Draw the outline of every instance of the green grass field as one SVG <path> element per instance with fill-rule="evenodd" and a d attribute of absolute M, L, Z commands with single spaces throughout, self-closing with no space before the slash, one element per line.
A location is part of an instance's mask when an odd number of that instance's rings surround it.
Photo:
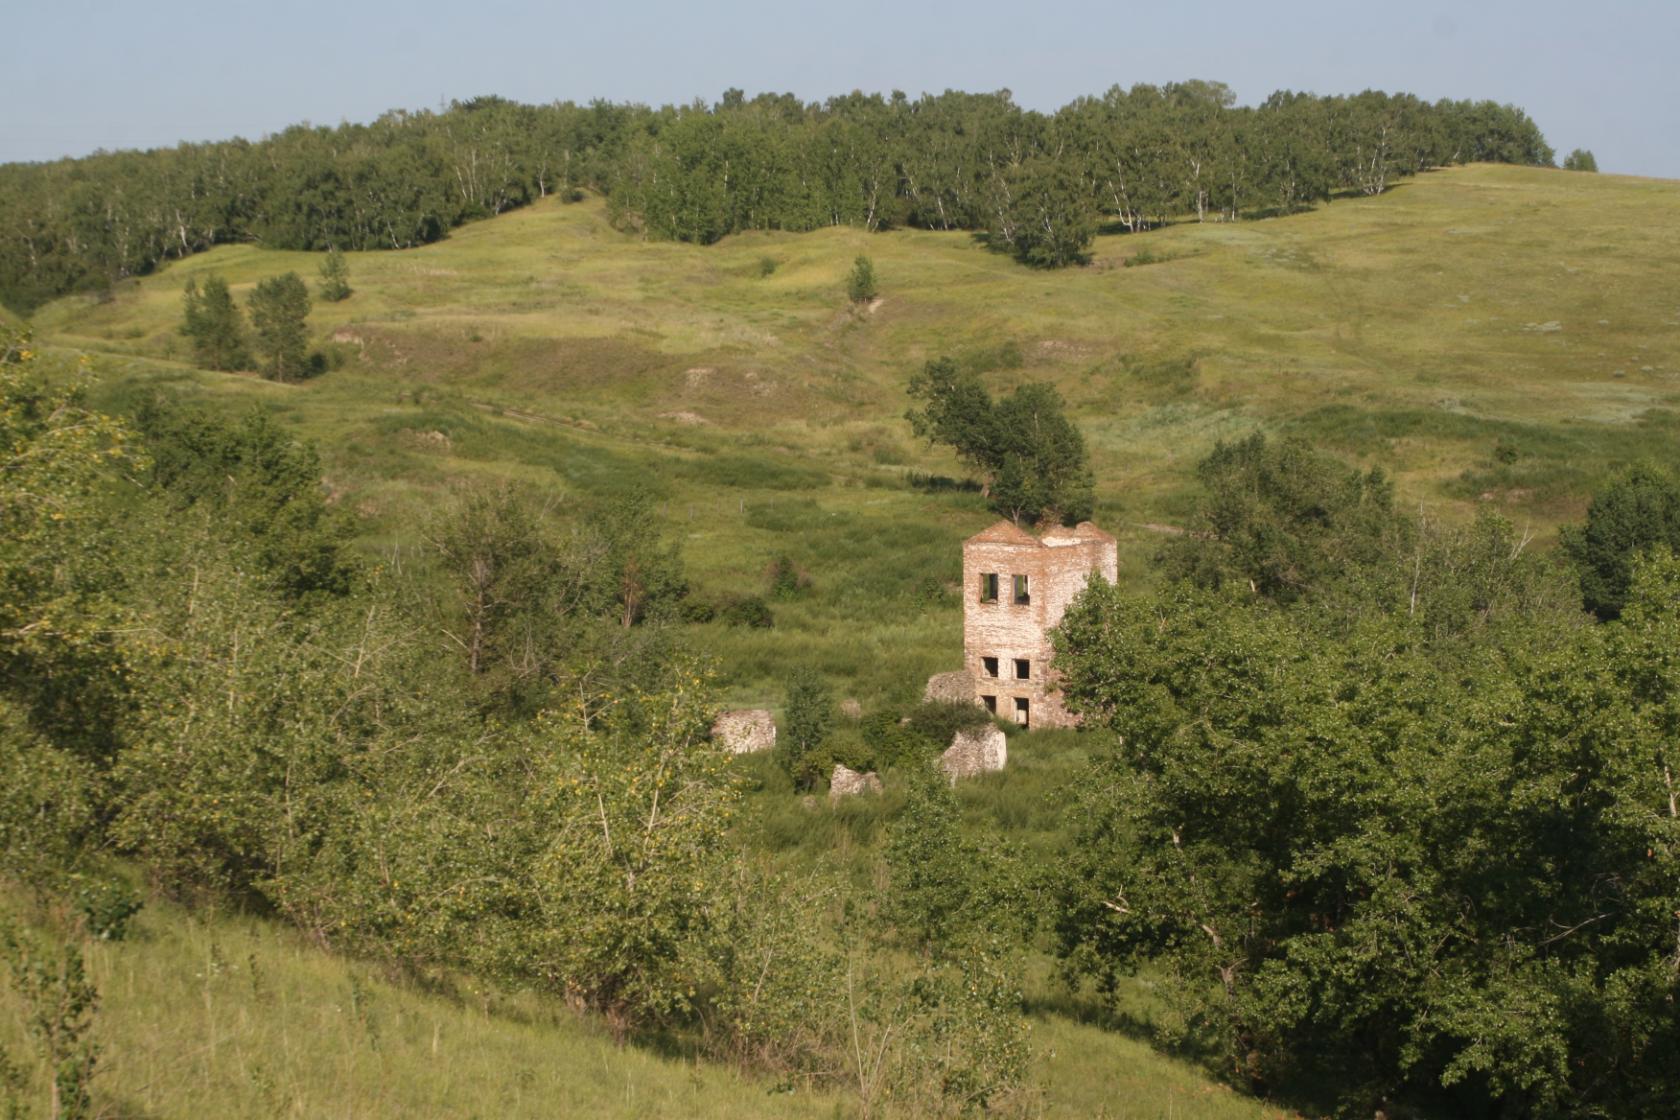
<path fill-rule="evenodd" d="M 727 702 L 777 707 L 788 668 L 812 664 L 867 708 L 918 696 L 926 676 L 960 660 L 959 542 L 992 520 L 950 456 L 915 443 L 904 420 L 906 378 L 928 358 L 950 354 L 988 371 L 995 388 L 1033 378 L 1058 384 L 1094 451 L 1101 523 L 1121 539 L 1121 579 L 1144 584 L 1163 530 L 1184 522 L 1194 497 L 1193 466 L 1219 440 L 1256 430 L 1299 434 L 1359 465 L 1380 465 L 1398 478 L 1401 504 L 1454 520 L 1490 504 L 1547 545 L 1609 471 L 1637 456 L 1672 457 L 1680 425 L 1680 183 L 1478 165 L 1425 175 L 1386 194 L 1266 222 L 1174 226 L 1148 235 L 1100 237 L 1091 267 L 1041 274 L 987 252 L 966 235 L 911 231 L 741 235 L 709 248 L 641 241 L 611 229 L 600 202 L 547 203 L 466 228 L 423 250 L 351 255 L 351 299 L 314 308 L 310 328 L 337 368 L 301 386 L 191 369 L 177 326 L 184 281 L 218 271 L 241 297 L 261 278 L 293 268 L 313 283 L 319 256 L 226 246 L 99 298 L 66 298 L 35 315 L 37 338 L 55 359 L 92 355 L 99 403 L 116 408 L 158 387 L 238 409 L 259 401 L 319 446 L 336 499 L 355 512 L 370 553 L 416 545 L 418 524 L 458 479 L 512 479 L 564 500 L 648 488 L 700 594 L 764 593 L 766 565 L 784 555 L 811 573 L 809 593 L 774 603 L 773 630 L 693 626 L 693 643 L 717 659 Z M 203 922 L 166 909 L 147 912 L 142 940 L 95 950 L 116 1115 L 850 1115 L 842 1098 L 780 1095 L 727 1071 L 624 1049 L 563 1013 L 513 1001 L 495 1011 L 394 986 L 253 921 Z M 1264 1111 L 1127 1033 L 1099 1027 L 1037 959 L 1033 983 L 1036 1109 L 1064 1116 L 1259 1116 Z M 1011 770 L 963 789 L 968 822 L 1035 860 L 1055 858 L 1054 796 L 1087 749 L 1078 736 L 1034 735 L 1011 741 Z M 891 804 L 812 811 L 768 790 L 753 795 L 744 837 L 792 866 L 818 862 L 863 873 Z M 868 310 L 847 306 L 843 278 L 858 253 L 873 257 L 883 298 Z M 346 1010 L 355 990 L 371 993 L 368 1015 Z M 1146 982 L 1127 1018 L 1148 1021 Z M 210 977 L 213 944 L 227 969 Z"/>

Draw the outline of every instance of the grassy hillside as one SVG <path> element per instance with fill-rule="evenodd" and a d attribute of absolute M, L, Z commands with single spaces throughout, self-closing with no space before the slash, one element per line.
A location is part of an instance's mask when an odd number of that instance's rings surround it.
<path fill-rule="evenodd" d="M 810 1091 L 695 1060 L 674 1046 L 670 1054 L 616 1045 L 606 1030 L 559 1006 L 462 984 L 448 993 L 427 992 L 383 976 L 377 969 L 326 954 L 289 931 L 255 919 L 195 916 L 157 903 L 143 912 L 126 941 L 89 943 L 89 976 L 101 993 L 93 1034 L 100 1051 L 94 1098 L 97 1115 L 138 1119 L 199 1116 L 586 1117 L 847 1117 L 857 1114 L 854 1100 L 841 1093 Z M 1029 1115 L 1115 1119 L 1190 1116 L 1243 1120 L 1288 1116 L 1212 1083 L 1190 1065 L 1160 1056 L 1140 1041 L 1044 1010 L 1034 1017 L 1032 1087 L 1022 1106 Z M 25 1010 L 9 987 L 0 987 L 0 1046 L 22 1075 L 26 1109 L 46 1099 L 46 1070 L 34 1060 L 24 1028 Z"/>
<path fill-rule="evenodd" d="M 1399 477 L 1402 497 L 1450 519 L 1489 502 L 1542 540 L 1582 510 L 1590 484 L 1619 461 L 1667 450 L 1680 428 L 1680 308 L 1670 283 L 1680 225 L 1680 183 L 1487 165 L 1431 173 L 1374 199 L 1350 199 L 1292 218 L 1240 224 L 1185 224 L 1140 236 L 1100 237 L 1091 268 L 1036 273 L 982 249 L 967 235 L 917 231 L 739 235 L 711 248 L 639 240 L 610 228 L 602 204 L 550 202 L 459 230 L 446 242 L 413 251 L 351 255 L 352 298 L 314 308 L 311 330 L 342 366 L 301 387 L 190 370 L 176 328 L 185 280 L 217 271 L 242 295 L 261 277 L 294 268 L 313 283 L 320 256 L 230 246 L 186 260 L 101 300 L 74 297 L 43 308 L 34 323 L 44 343 L 94 352 L 113 399 L 162 383 L 232 402 L 263 400 L 320 443 L 334 488 L 361 514 L 370 547 L 403 540 L 451 477 L 515 477 L 559 495 L 651 486 L 702 591 L 761 590 L 765 564 L 784 553 L 814 574 L 814 595 L 781 607 L 775 631 L 710 634 L 736 700 L 769 703 L 786 664 L 805 660 L 846 679 L 861 700 L 904 695 L 957 655 L 957 543 L 988 520 L 976 495 L 916 484 L 917 473 L 960 476 L 955 460 L 915 443 L 903 421 L 905 378 L 929 357 L 952 353 L 992 372 L 995 385 L 1049 378 L 1066 394 L 1093 448 L 1102 522 L 1121 537 L 1123 579 L 1144 579 L 1161 528 L 1185 517 L 1194 463 L 1219 439 L 1259 429 L 1300 432 L 1355 462 L 1381 465 Z M 857 253 L 874 258 L 883 298 L 867 311 L 847 307 L 843 279 Z"/>
<path fill-rule="evenodd" d="M 218 271 L 242 297 L 259 279 L 293 268 L 313 282 L 320 257 L 228 246 L 96 299 L 60 300 L 34 317 L 38 338 L 58 360 L 90 352 L 107 407 L 162 387 L 234 408 L 268 406 L 321 448 L 333 494 L 356 514 L 369 551 L 415 545 L 418 525 L 455 479 L 513 479 L 565 499 L 649 488 L 701 594 L 764 593 L 766 565 L 784 555 L 812 574 L 810 593 L 775 603 L 774 630 L 693 627 L 694 643 L 718 657 L 728 701 L 777 705 L 788 668 L 809 663 L 866 706 L 909 697 L 960 656 L 959 542 L 990 519 L 948 455 L 915 444 L 903 419 L 905 378 L 927 358 L 949 353 L 987 371 L 995 386 L 1046 378 L 1062 388 L 1093 447 L 1102 523 L 1121 537 L 1123 580 L 1148 581 L 1147 557 L 1190 507 L 1194 465 L 1217 440 L 1257 429 L 1301 433 L 1347 458 L 1397 473 L 1403 501 L 1455 519 L 1489 503 L 1546 541 L 1609 469 L 1639 454 L 1670 456 L 1680 424 L 1680 306 L 1670 280 L 1680 239 L 1680 184 L 1505 167 L 1474 167 L 1429 174 L 1379 198 L 1348 200 L 1294 218 L 1100 238 L 1091 268 L 1038 274 L 984 251 L 965 235 L 920 232 L 745 235 L 708 248 L 641 241 L 612 230 L 599 203 L 542 203 L 410 252 L 351 255 L 351 299 L 315 307 L 310 327 L 336 368 L 303 386 L 192 369 L 176 330 L 184 281 Z M 353 1112 L 359 1114 L 832 1115 L 835 1099 L 784 1096 L 720 1070 L 626 1050 L 551 1007 L 429 995 L 386 982 L 257 923 L 199 921 L 165 909 L 148 911 L 139 941 L 95 949 L 112 1108 L 139 1115 Z M 1260 1115 L 1259 1109 L 1124 1033 L 1082 1023 L 1091 1014 L 1040 974 L 1032 980 L 1038 1091 L 1048 1115 Z M 1033 735 L 1011 745 L 1011 771 L 964 787 L 969 824 L 1050 860 L 1059 841 L 1051 799 L 1086 749 L 1076 736 Z M 749 842 L 792 863 L 831 861 L 865 876 L 890 804 L 809 813 L 789 796 L 760 792 L 743 827 Z M 883 299 L 865 310 L 846 306 L 843 278 L 859 252 L 874 258 Z M 16 1007 L 0 1002 L 0 1032 L 16 1032 Z M 1138 985 L 1136 1019 L 1148 1020 L 1148 984 Z"/>

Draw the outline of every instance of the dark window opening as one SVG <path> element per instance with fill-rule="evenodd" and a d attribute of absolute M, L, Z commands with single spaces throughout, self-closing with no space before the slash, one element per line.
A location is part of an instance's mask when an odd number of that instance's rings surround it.
<path fill-rule="evenodd" d="M 1030 678 L 1030 659 L 1014 659 L 1014 666 L 1015 678 L 1024 680 Z"/>
<path fill-rule="evenodd" d="M 985 673 L 988 677 L 995 678 L 999 677 L 1000 664 L 998 657 L 982 657 L 981 661 Z"/>
<path fill-rule="evenodd" d="M 998 575 L 994 573 L 986 573 L 981 576 L 980 602 L 996 602 L 998 598 Z"/>
<path fill-rule="evenodd" d="M 1030 725 L 1030 706 L 1028 698 L 1022 697 L 1014 698 L 1015 720 L 1019 725 L 1026 727 Z"/>
<path fill-rule="evenodd" d="M 997 697 L 994 695 L 982 695 L 981 698 L 983 704 L 988 712 L 995 715 L 997 710 Z"/>
<path fill-rule="evenodd" d="M 1028 582 L 1028 575 L 1013 575 L 1013 602 L 1018 605 L 1026 605 L 1030 603 L 1030 598 Z"/>

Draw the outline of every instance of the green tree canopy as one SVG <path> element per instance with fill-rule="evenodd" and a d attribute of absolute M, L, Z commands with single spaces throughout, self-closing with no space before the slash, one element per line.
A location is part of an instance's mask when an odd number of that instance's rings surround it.
<path fill-rule="evenodd" d="M 196 280 L 189 280 L 184 291 L 181 333 L 190 339 L 195 361 L 206 368 L 227 371 L 248 368 L 249 362 L 243 316 L 231 296 L 227 283 L 218 275 L 210 274 L 200 290 Z"/>
<path fill-rule="evenodd" d="M 320 267 L 321 282 L 319 288 L 320 299 L 327 302 L 339 302 L 349 297 L 352 293 L 348 278 L 348 266 L 344 253 L 335 246 L 329 249 Z"/>
<path fill-rule="evenodd" d="M 1680 551 L 1680 484 L 1671 473 L 1651 463 L 1635 465 L 1609 482 L 1590 500 L 1584 524 L 1566 528 L 1561 535 L 1563 549 L 1576 566 L 1584 606 L 1602 619 L 1614 619 L 1621 611 L 1630 585 L 1635 557 L 1659 545 Z"/>
<path fill-rule="evenodd" d="M 1590 150 L 1577 148 L 1571 151 L 1565 158 L 1562 164 L 1563 169 L 1568 170 L 1588 172 L 1597 172 L 1598 168 L 1595 157 Z"/>
<path fill-rule="evenodd" d="M 306 318 L 310 309 L 310 300 L 306 286 L 296 273 L 288 273 L 259 282 L 250 297 L 249 304 L 256 349 L 262 357 L 263 374 L 273 380 L 286 381 L 301 379 L 308 371 Z"/>
<path fill-rule="evenodd" d="M 1249 585 L 1259 594 L 1281 602 L 1291 602 L 1382 560 L 1406 529 L 1393 510 L 1393 487 L 1379 468 L 1362 474 L 1295 438 L 1272 442 L 1259 432 L 1230 445 L 1221 441 L 1196 469 L 1205 492 L 1190 532 L 1162 551 L 1159 559 L 1170 575 L 1212 587 L 1229 581 Z"/>
<path fill-rule="evenodd" d="M 1675 810 L 1671 644 L 1680 621 L 1680 565 L 1664 559 L 1638 578 L 1621 627 L 1576 627 L 1561 644 L 1547 618 L 1503 629 L 1472 658 L 1437 660 L 1406 613 L 1366 619 L 1338 638 L 1307 624 L 1310 617 L 1236 593 L 1181 586 L 1165 599 L 1134 598 L 1099 582 L 1070 609 L 1054 640 L 1069 707 L 1118 736 L 1078 787 L 1058 920 L 1061 951 L 1073 970 L 1105 985 L 1145 964 L 1170 991 L 1168 1031 L 1222 1052 L 1231 1075 L 1267 1090 L 1330 1094 L 1324 1105 L 1349 1116 L 1411 1106 L 1425 1114 L 1660 1117 L 1671 1110 L 1680 1019 L 1676 1019 L 1675 906 L 1680 897 L 1680 833 Z"/>
<path fill-rule="evenodd" d="M 1094 485 L 1083 437 L 1066 413 L 1063 400 L 1053 385 L 1025 383 L 1008 396 L 995 402 L 978 375 L 947 358 L 930 361 L 909 383 L 909 396 L 925 405 L 909 411 L 906 416 L 917 436 L 951 447 L 965 464 L 978 471 L 993 509 L 1019 523 L 1058 521 L 1069 525 L 1091 517 L 1094 505 Z"/>
<path fill-rule="evenodd" d="M 877 297 L 877 280 L 872 262 L 869 257 L 860 255 L 855 259 L 853 267 L 848 275 L 847 284 L 848 297 L 853 304 L 868 303 Z"/>

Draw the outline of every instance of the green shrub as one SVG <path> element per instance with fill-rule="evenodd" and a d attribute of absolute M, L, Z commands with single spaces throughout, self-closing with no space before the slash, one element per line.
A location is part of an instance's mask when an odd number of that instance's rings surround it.
<path fill-rule="evenodd" d="M 127 882 L 113 878 L 87 881 L 75 892 L 74 901 L 89 936 L 102 941 L 120 941 L 125 939 L 132 919 L 144 906 L 143 900 Z"/>
<path fill-rule="evenodd" d="M 772 597 L 786 599 L 795 598 L 810 590 L 812 581 L 808 571 L 797 565 L 785 554 L 774 559 L 766 569 L 765 576 Z"/>
<path fill-rule="evenodd" d="M 763 598 L 756 596 L 728 597 L 719 606 L 717 615 L 726 625 L 762 629 L 773 628 L 774 618 L 770 608 Z"/>
<path fill-rule="evenodd" d="M 942 750 L 949 745 L 957 731 L 979 728 L 992 722 L 992 717 L 979 705 L 960 702 L 924 701 L 909 713 L 909 727 Z"/>
<path fill-rule="evenodd" d="M 876 277 L 872 262 L 869 257 L 860 255 L 855 259 L 853 267 L 847 278 L 847 291 L 849 300 L 855 304 L 866 303 L 876 298 L 878 289 Z"/>
<path fill-rule="evenodd" d="M 777 748 L 784 769 L 801 790 L 813 786 L 823 760 L 817 755 L 834 721 L 834 708 L 831 691 L 826 681 L 811 669 L 799 669 L 787 680 L 784 722 Z"/>

